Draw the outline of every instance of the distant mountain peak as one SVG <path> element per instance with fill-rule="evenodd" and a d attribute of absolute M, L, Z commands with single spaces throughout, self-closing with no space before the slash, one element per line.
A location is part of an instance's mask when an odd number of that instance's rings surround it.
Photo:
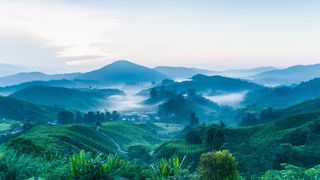
<path fill-rule="evenodd" d="M 167 77 L 163 74 L 153 69 L 140 65 L 134 63 L 127 60 L 118 60 L 99 69 L 89 72 L 85 73 L 78 77 L 81 79 L 87 79 L 94 80 L 107 83 L 136 83 L 145 82 L 160 81 L 166 78 Z"/>

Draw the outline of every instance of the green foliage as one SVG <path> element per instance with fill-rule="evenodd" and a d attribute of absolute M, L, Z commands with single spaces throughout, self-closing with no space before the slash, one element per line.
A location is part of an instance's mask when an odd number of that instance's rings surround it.
<path fill-rule="evenodd" d="M 57 116 L 57 119 L 60 124 L 64 124 L 73 123 L 75 122 L 75 117 L 73 113 L 73 112 L 66 110 L 62 110 L 64 111 L 59 112 Z"/>
<path fill-rule="evenodd" d="M 104 107 L 106 98 L 112 95 L 122 95 L 123 93 L 122 91 L 115 89 L 73 89 L 61 87 L 46 86 L 40 85 L 32 85 L 25 88 L 15 92 L 9 96 L 14 98 L 29 102 L 51 106 L 56 106 L 64 108 L 72 109 L 80 111 L 88 111 L 98 109 Z"/>
<path fill-rule="evenodd" d="M 266 172 L 263 176 L 258 179 L 263 180 L 291 180 L 298 179 L 315 180 L 320 178 L 320 165 L 318 165 L 312 168 L 306 169 L 292 165 L 288 164 L 281 164 L 284 168 L 284 170 L 270 170 Z"/>
<path fill-rule="evenodd" d="M 177 180 L 190 178 L 191 177 L 189 174 L 188 169 L 184 169 L 184 165 L 185 157 L 180 161 L 179 157 L 175 156 L 168 159 L 164 159 L 164 158 L 159 160 L 155 163 L 151 165 L 152 175 L 152 179 L 163 180 L 172 179 Z"/>
<path fill-rule="evenodd" d="M 99 154 L 95 157 L 93 157 L 91 153 L 87 151 L 87 153 L 82 150 L 78 153 L 74 154 L 70 157 L 70 171 L 73 178 L 78 179 L 96 179 L 101 178 L 112 179 L 117 176 L 126 176 L 127 171 L 130 167 L 130 163 L 128 161 L 121 159 L 120 158 L 117 154 L 115 155 L 109 154 L 107 158 L 103 158 L 103 154 Z"/>
<path fill-rule="evenodd" d="M 237 163 L 235 158 L 229 151 L 225 150 L 221 151 L 219 151 L 213 152 L 203 153 L 200 158 L 199 169 L 199 173 L 203 180 L 236 180 L 240 179 L 239 173 L 237 169 Z"/>
<path fill-rule="evenodd" d="M 199 122 L 199 118 L 197 117 L 196 113 L 192 112 L 194 113 L 191 113 L 190 118 L 190 125 L 191 127 L 198 126 Z"/>
<path fill-rule="evenodd" d="M 207 128 L 204 134 L 204 141 L 205 145 L 211 148 L 218 149 L 222 146 L 225 141 L 225 137 L 221 128 L 216 126 L 212 126 L 208 128 Z"/>
<path fill-rule="evenodd" d="M 43 125 L 39 125 L 30 129 L 21 135 L 8 141 L 6 145 L 20 153 L 34 154 L 42 157 L 44 156 L 49 157 L 58 155 L 61 156 L 68 157 L 74 153 L 79 151 L 83 149 L 95 153 L 115 153 L 117 150 L 113 142 L 109 139 L 104 137 L 100 132 L 96 131 L 94 125 L 93 127 L 87 126 L 70 124 L 70 125 L 53 126 Z"/>
<path fill-rule="evenodd" d="M 118 142 L 122 149 L 127 150 L 128 147 L 134 145 L 142 145 L 148 147 L 154 147 L 155 145 L 159 145 L 162 141 L 163 140 L 159 138 L 158 134 L 154 132 L 154 127 L 153 126 L 146 123 L 137 123 L 118 121 L 114 121 L 116 122 L 109 122 L 103 123 L 99 131 L 103 133 L 114 139 L 117 143 Z"/>
<path fill-rule="evenodd" d="M 149 162 L 151 158 L 151 154 L 150 156 L 148 149 L 145 147 L 141 145 L 132 145 L 134 146 L 129 146 L 128 149 L 128 156 L 130 160 L 132 160 L 137 159 L 143 162 Z"/>
<path fill-rule="evenodd" d="M 0 96 L 0 112 L 1 118 L 11 119 L 21 121 L 29 120 L 33 123 L 46 123 L 49 121 L 53 121 L 55 120 L 57 115 L 61 110 L 62 109 L 47 106 L 39 105 L 7 97 Z"/>
<path fill-rule="evenodd" d="M 47 160 L 43 158 L 33 156 L 33 155 L 24 154 L 20 154 L 10 149 L 5 148 L 1 147 L 0 150 L 0 179 L 25 179 L 35 177 L 39 178 L 52 179 L 59 179 L 67 176 L 67 168 L 66 164 L 67 162 L 64 158 Z"/>
<path fill-rule="evenodd" d="M 197 131 L 199 130 L 194 130 L 192 129 L 190 130 L 186 133 L 185 138 L 188 143 L 195 144 L 200 144 L 202 143 L 201 132 Z"/>

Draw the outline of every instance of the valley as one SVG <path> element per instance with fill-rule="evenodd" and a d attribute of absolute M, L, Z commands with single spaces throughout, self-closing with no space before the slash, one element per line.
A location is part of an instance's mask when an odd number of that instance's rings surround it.
<path fill-rule="evenodd" d="M 112 178 L 119 175 L 124 178 L 140 177 L 150 179 L 157 175 L 153 168 L 161 161 L 169 163 L 173 157 L 184 163 L 179 172 L 188 172 L 187 179 L 197 178 L 202 156 L 208 152 L 226 152 L 236 159 L 237 171 L 242 178 L 263 178 L 282 171 L 287 168 L 284 164 L 306 169 L 318 166 L 320 157 L 319 145 L 320 129 L 320 94 L 316 87 L 320 87 L 320 82 L 317 78 L 292 85 L 269 87 L 244 79 L 219 75 L 201 74 L 194 75 L 187 80 L 177 81 L 172 72 L 174 68 L 162 67 L 161 72 L 126 61 L 120 61 L 95 71 L 81 74 L 73 79 L 52 79 L 24 82 L 2 87 L 11 92 L 0 97 L 0 114 L 1 160 L 0 177 L 14 177 L 18 179 L 37 177 L 49 179 L 53 177 L 88 177 L 92 178 L 103 175 Z M 123 169 L 113 170 L 116 174 L 109 172 L 91 170 L 85 172 L 75 169 L 69 172 L 68 167 L 77 162 L 81 156 L 86 157 L 88 161 L 98 161 L 92 166 L 105 166 L 104 161 L 99 159 L 105 157 L 112 163 L 118 158 L 130 164 L 127 169 L 135 168 L 142 170 L 127 172 Z M 183 68 L 179 67 L 180 73 L 176 74 L 178 80 L 185 71 L 211 73 L 214 71 Z M 100 76 L 106 77 L 121 76 L 121 79 L 99 79 Z M 14 161 L 20 161 L 25 164 L 21 167 L 15 166 Z M 136 78 L 138 76 L 144 77 L 147 72 L 148 79 Z M 23 169 L 32 166 L 32 170 Z M 166 72 L 170 74 L 158 75 Z"/>

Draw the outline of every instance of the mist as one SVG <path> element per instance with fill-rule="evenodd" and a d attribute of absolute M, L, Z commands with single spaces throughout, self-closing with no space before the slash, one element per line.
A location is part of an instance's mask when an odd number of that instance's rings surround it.
<path fill-rule="evenodd" d="M 156 106 L 152 106 L 148 105 L 149 106 L 143 105 L 142 101 L 143 102 L 149 97 L 138 95 L 137 93 L 144 89 L 146 89 L 150 87 L 150 85 L 133 86 L 129 86 L 123 85 L 125 86 L 115 86 L 111 88 L 116 88 L 123 91 L 126 94 L 122 95 L 115 95 L 108 97 L 107 102 L 108 100 L 108 110 L 121 112 L 122 113 L 126 114 L 143 113 L 148 113 L 155 112 L 156 108 Z"/>
<path fill-rule="evenodd" d="M 239 108 L 241 106 L 241 102 L 244 100 L 245 96 L 247 93 L 247 91 L 241 91 L 241 92 L 225 94 L 221 95 L 213 96 L 206 96 L 204 97 L 220 105 L 224 105 L 229 106 L 236 108 Z"/>

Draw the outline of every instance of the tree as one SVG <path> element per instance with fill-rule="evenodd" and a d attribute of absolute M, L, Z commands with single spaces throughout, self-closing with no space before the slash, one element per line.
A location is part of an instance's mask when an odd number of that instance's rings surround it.
<path fill-rule="evenodd" d="M 252 113 L 246 113 L 244 117 L 242 119 L 240 124 L 243 125 L 254 125 L 259 123 L 259 119 L 258 119 L 256 114 Z"/>
<path fill-rule="evenodd" d="M 196 90 L 192 88 L 190 89 L 188 89 L 187 93 L 189 98 L 190 97 L 197 95 L 196 94 Z"/>
<path fill-rule="evenodd" d="M 141 145 L 136 145 L 132 146 L 129 146 L 128 149 L 128 154 L 129 160 L 138 159 L 144 162 L 148 162 L 151 158 L 151 157 L 148 150 L 147 149 L 147 148 Z"/>
<path fill-rule="evenodd" d="M 120 115 L 117 111 L 113 111 L 111 115 L 111 120 L 115 121 L 119 120 L 120 116 Z"/>
<path fill-rule="evenodd" d="M 199 131 L 195 130 L 191 130 L 187 132 L 186 135 L 186 140 L 188 143 L 195 144 L 200 144 L 202 143 L 201 134 Z"/>
<path fill-rule="evenodd" d="M 190 118 L 190 126 L 193 127 L 198 126 L 199 122 L 199 118 L 197 117 L 196 113 L 192 112 L 194 113 L 191 113 Z"/>
<path fill-rule="evenodd" d="M 220 121 L 220 126 L 221 128 L 225 128 L 226 126 L 223 120 Z"/>
<path fill-rule="evenodd" d="M 74 113 L 70 111 L 66 110 L 62 110 L 64 111 L 59 112 L 57 116 L 58 120 L 58 123 L 63 124 L 74 123 L 75 119 Z"/>
<path fill-rule="evenodd" d="M 111 113 L 109 111 L 105 110 L 105 121 L 111 121 Z"/>
<path fill-rule="evenodd" d="M 225 139 L 222 129 L 216 126 L 211 126 L 213 127 L 209 127 L 205 132 L 204 141 L 207 146 L 212 148 L 216 149 L 220 148 L 223 144 Z"/>
<path fill-rule="evenodd" d="M 76 118 L 75 119 L 76 123 L 82 123 L 83 121 L 83 117 L 80 112 L 77 112 L 76 114 Z"/>
<path fill-rule="evenodd" d="M 211 152 L 201 154 L 199 165 L 199 171 L 200 175 L 203 179 L 204 180 L 236 180 L 240 179 L 239 172 L 237 168 L 237 162 L 235 158 L 229 151 L 225 150 L 221 151 Z"/>
<path fill-rule="evenodd" d="M 275 112 L 272 108 L 268 107 L 270 108 L 266 108 L 261 111 L 259 116 L 260 120 L 260 122 L 267 122 L 268 120 L 277 118 L 277 115 L 276 110 Z"/>
<path fill-rule="evenodd" d="M 150 92 L 150 96 L 152 99 L 157 97 L 158 93 L 156 88 L 152 88 Z"/>

